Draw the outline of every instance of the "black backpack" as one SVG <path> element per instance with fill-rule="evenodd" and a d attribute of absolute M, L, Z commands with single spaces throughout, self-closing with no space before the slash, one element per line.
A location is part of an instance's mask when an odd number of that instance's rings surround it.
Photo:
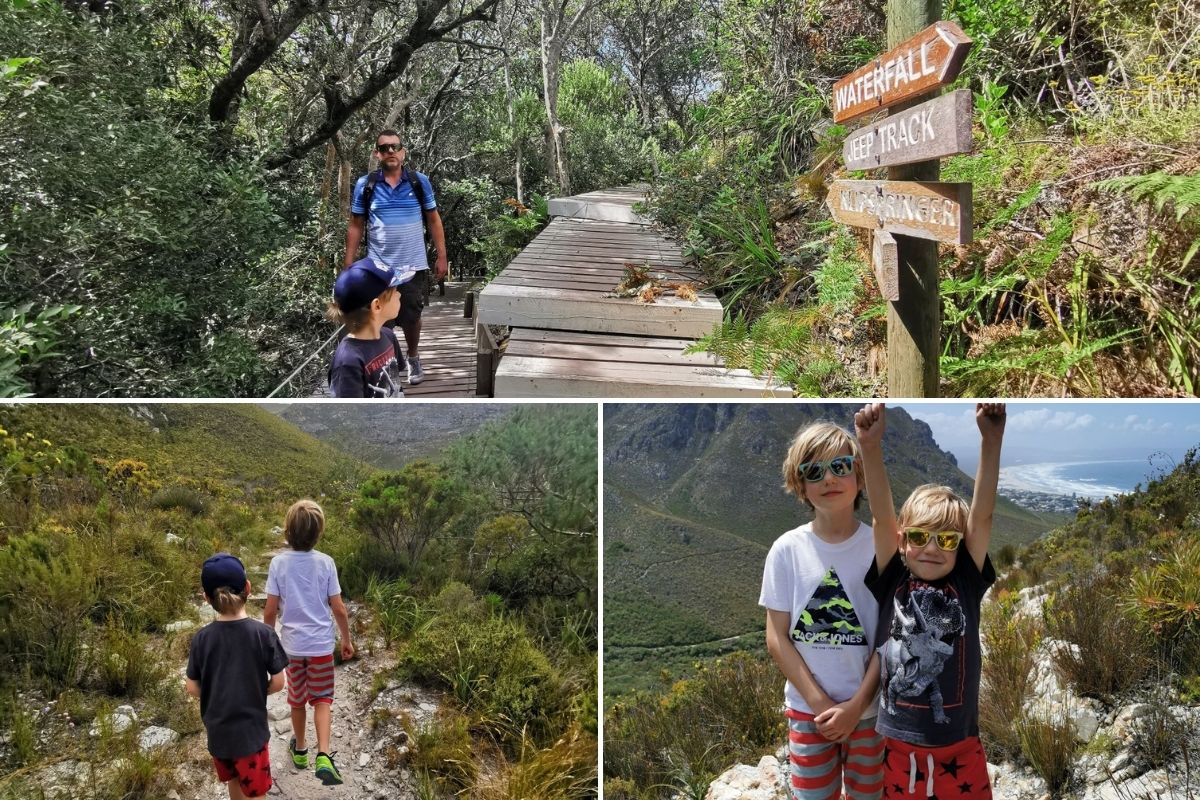
<path fill-rule="evenodd" d="M 406 165 L 402 169 L 402 179 L 408 180 L 418 201 L 421 221 L 427 250 L 431 250 L 431 241 L 424 209 L 425 199 L 424 188 L 416 173 L 409 170 Z M 383 179 L 383 170 L 381 168 L 369 173 L 363 194 L 364 216 L 369 220 L 370 209 L 376 184 Z M 364 225 L 364 238 L 369 237 L 369 225 Z M 428 259 L 432 262 L 436 259 Z"/>

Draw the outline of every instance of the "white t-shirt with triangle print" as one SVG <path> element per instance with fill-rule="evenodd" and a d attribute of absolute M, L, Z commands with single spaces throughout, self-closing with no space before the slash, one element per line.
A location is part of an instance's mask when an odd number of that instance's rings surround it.
<path fill-rule="evenodd" d="M 860 687 L 872 653 L 878 619 L 878 603 L 863 581 L 875 557 L 872 528 L 862 522 L 849 540 L 836 544 L 827 543 L 815 535 L 809 522 L 780 536 L 772 545 L 766 560 L 759 604 L 768 609 L 787 612 L 791 621 L 791 639 L 816 681 L 835 703 L 850 699 Z M 789 680 L 785 690 L 786 707 L 808 714 L 814 713 Z M 877 703 L 871 702 L 863 718 L 873 718 L 877 712 Z"/>

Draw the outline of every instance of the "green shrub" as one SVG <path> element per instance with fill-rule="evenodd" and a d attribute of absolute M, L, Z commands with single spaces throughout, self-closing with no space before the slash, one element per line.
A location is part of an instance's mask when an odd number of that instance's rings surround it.
<path fill-rule="evenodd" d="M 443 709 L 435 722 L 424 725 L 417 731 L 411 756 L 413 769 L 431 775 L 439 788 L 454 794 L 458 794 L 472 787 L 479 772 L 479 759 L 471 737 L 469 719 L 464 715 Z"/>
<path fill-rule="evenodd" d="M 98 558 L 82 549 L 73 538 L 64 537 L 56 541 L 34 535 L 11 538 L 8 547 L 0 549 L 0 586 L 4 587 L 0 600 L 0 650 L 8 671 L 28 669 L 34 676 L 46 678 L 52 686 L 63 688 L 75 686 L 79 680 L 84 658 L 83 641 L 90 624 L 89 617 L 99 605 Z"/>
<path fill-rule="evenodd" d="M 1057 591 L 1046 612 L 1047 635 L 1076 644 L 1079 649 L 1061 648 L 1055 652 L 1054 664 L 1076 692 L 1084 696 L 1110 699 L 1128 690 L 1144 677 L 1151 643 L 1144 625 L 1122 608 L 1125 582 L 1113 575 L 1084 578 Z"/>
<path fill-rule="evenodd" d="M 699 665 L 694 678 L 677 682 L 664 697 L 641 694 L 608 706 L 606 711 L 604 764 L 606 778 L 620 778 L 633 782 L 641 792 L 668 785 L 676 787 L 716 775 L 737 761 L 754 760 L 786 743 L 786 724 L 781 709 L 781 677 L 774 663 L 742 652 Z"/>
<path fill-rule="evenodd" d="M 1021 745 L 1021 752 L 1037 774 L 1045 780 L 1052 795 L 1056 796 L 1065 787 L 1071 776 L 1075 754 L 1078 748 L 1072 723 L 1064 717 L 1051 720 L 1037 718 L 1021 717 L 1015 724 L 1016 735 Z"/>
<path fill-rule="evenodd" d="M 543 653 L 537 649 L 527 631 L 519 622 L 499 617 L 482 619 L 450 615 L 437 616 L 413 636 L 400 654 L 399 669 L 410 677 L 435 684 L 451 691 L 464 708 L 481 716 L 485 724 L 508 743 L 519 742 L 521 729 L 527 730 L 540 742 L 557 729 L 568 707 L 569 698 L 564 695 L 560 676 Z"/>
<path fill-rule="evenodd" d="M 158 491 L 150 498 L 149 503 L 152 507 L 167 510 L 179 508 L 186 511 L 195 516 L 203 515 L 207 510 L 207 502 L 198 492 L 183 486 L 171 486 Z"/>
<path fill-rule="evenodd" d="M 410 586 L 403 578 L 388 582 L 373 575 L 369 575 L 365 598 L 374 608 L 376 620 L 383 634 L 386 646 L 403 639 L 425 622 L 431 616 L 410 592 Z"/>
<path fill-rule="evenodd" d="M 147 636 L 126 630 L 111 619 L 102 630 L 93 648 L 96 678 L 99 689 L 113 696 L 135 698 L 142 696 L 167 678 L 167 669 L 158 659 Z"/>
<path fill-rule="evenodd" d="M 981 637 L 987 653 L 982 665 L 979 705 L 979 725 L 982 738 L 988 751 L 994 759 L 998 753 L 1011 760 L 1021 753 L 1021 743 L 1012 722 L 1020 716 L 1023 705 L 1031 690 L 1034 656 L 1040 636 L 1040 621 L 1015 615 L 1016 597 L 1010 596 L 984 606 L 981 622 Z"/>
<path fill-rule="evenodd" d="M 596 771 L 597 757 L 596 741 L 574 726 L 548 747 L 540 748 L 527 737 L 523 737 L 517 762 L 507 766 L 500 775 L 477 789 L 472 795 L 480 800 L 507 800 L 511 798 L 537 798 L 541 800 L 570 800 L 594 795 L 597 777 Z"/>
<path fill-rule="evenodd" d="M 1167 556 L 1158 563 L 1135 573 L 1124 608 L 1131 611 L 1166 644 L 1168 663 L 1188 675 L 1200 675 L 1200 543 L 1193 536 L 1190 540 L 1179 542 Z"/>

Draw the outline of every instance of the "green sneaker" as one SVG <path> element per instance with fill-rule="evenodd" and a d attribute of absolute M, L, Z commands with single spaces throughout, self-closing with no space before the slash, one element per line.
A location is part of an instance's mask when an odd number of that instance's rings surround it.
<path fill-rule="evenodd" d="M 317 753 L 315 765 L 316 763 L 315 773 L 317 777 L 321 779 L 322 783 L 327 786 L 343 784 L 343 780 L 338 770 L 334 764 L 330 756 L 324 753 Z"/>
<path fill-rule="evenodd" d="M 299 750 L 296 747 L 296 738 L 292 737 L 289 743 L 288 750 L 294 766 L 298 769 L 307 769 L 309 764 L 307 749 Z"/>

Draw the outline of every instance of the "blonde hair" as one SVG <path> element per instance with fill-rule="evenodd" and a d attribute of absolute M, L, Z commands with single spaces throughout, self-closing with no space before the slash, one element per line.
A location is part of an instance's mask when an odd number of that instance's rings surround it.
<path fill-rule="evenodd" d="M 355 333 L 367 326 L 370 321 L 372 310 L 371 303 L 350 313 L 343 312 L 335 301 L 330 301 L 326 310 L 326 318 L 337 324 L 344 325 L 349 332 Z M 398 287 L 387 287 L 376 299 L 383 305 L 391 300 L 391 294 L 398 291 Z"/>
<path fill-rule="evenodd" d="M 288 510 L 285 517 L 284 533 L 286 541 L 293 550 L 306 551 L 313 549 L 324 530 L 325 520 L 323 510 L 316 502 L 308 499 L 303 499 L 294 503 Z"/>
<path fill-rule="evenodd" d="M 898 514 L 897 521 L 900 528 L 918 527 L 936 532 L 951 531 L 966 533 L 969 510 L 968 504 L 946 485 L 925 484 L 914 489 L 903 505 Z"/>
<path fill-rule="evenodd" d="M 215 590 L 214 595 L 208 598 L 211 606 L 220 614 L 227 615 L 235 613 L 241 609 L 247 601 L 247 596 L 244 586 L 241 592 L 234 592 L 230 587 L 220 586 Z"/>
<path fill-rule="evenodd" d="M 854 472 L 860 491 L 864 484 L 857 441 L 849 432 L 834 423 L 826 422 L 816 422 L 800 430 L 791 443 L 782 468 L 785 490 L 801 499 L 808 508 L 814 508 L 805 493 L 805 481 L 799 473 L 799 466 L 804 463 L 827 460 L 842 454 L 847 449 L 854 458 Z M 861 499 L 861 495 L 855 497 L 854 508 L 858 509 Z"/>

